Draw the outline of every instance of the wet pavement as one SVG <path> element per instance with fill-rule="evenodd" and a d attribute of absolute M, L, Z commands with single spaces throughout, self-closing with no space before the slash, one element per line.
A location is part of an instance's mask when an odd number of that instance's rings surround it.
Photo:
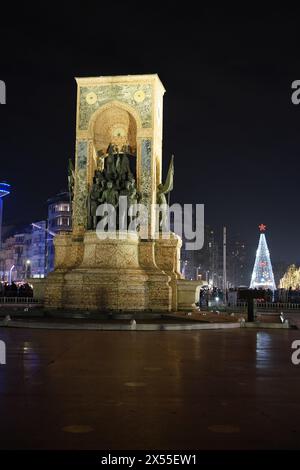
<path fill-rule="evenodd" d="M 7 449 L 252 449 L 300 449 L 300 367 L 291 363 L 291 341 L 300 338 L 300 330 L 249 330 L 245 329 L 210 331 L 150 332 L 106 331 L 65 331 L 0 328 L 0 339 L 7 343 L 7 365 L 0 365 L 0 449 Z"/>

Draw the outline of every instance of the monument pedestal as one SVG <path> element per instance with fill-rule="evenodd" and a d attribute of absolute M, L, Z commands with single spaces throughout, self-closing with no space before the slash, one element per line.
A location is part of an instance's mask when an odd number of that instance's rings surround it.
<path fill-rule="evenodd" d="M 176 311 L 178 308 L 177 281 L 182 278 L 180 271 L 180 249 L 182 245 L 182 241 L 179 236 L 171 232 L 163 234 L 165 235 L 158 234 L 155 243 L 155 257 L 157 266 L 170 276 L 170 284 L 172 291 L 172 310 Z"/>
<path fill-rule="evenodd" d="M 186 311 L 188 312 L 193 310 L 198 311 L 199 309 L 196 305 L 197 302 L 199 302 L 200 294 L 200 289 L 203 282 L 201 281 L 193 281 L 184 279 L 180 279 L 177 283 L 177 291 L 178 311 Z"/>
<path fill-rule="evenodd" d="M 116 232 L 115 238 L 99 239 L 95 231 L 87 231 L 83 238 L 74 237 L 70 234 L 58 235 L 55 240 L 56 256 L 56 267 L 54 272 L 49 274 L 46 281 L 45 303 L 46 307 L 55 308 L 85 309 L 105 311 L 163 311 L 167 312 L 172 310 L 173 290 L 170 276 L 157 266 L 155 262 L 155 241 L 140 241 L 136 233 Z"/>

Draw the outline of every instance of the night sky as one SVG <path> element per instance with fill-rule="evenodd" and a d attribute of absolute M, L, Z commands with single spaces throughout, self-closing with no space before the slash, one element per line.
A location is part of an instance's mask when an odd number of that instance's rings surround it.
<path fill-rule="evenodd" d="M 300 163 L 300 107 L 291 103 L 291 83 L 300 78 L 300 43 L 299 10 L 271 6 L 266 10 L 242 7 L 233 9 L 202 7 L 197 15 L 191 3 L 186 2 L 177 7 L 174 1 L 163 14 L 161 1 L 155 9 L 152 2 L 127 5 L 123 2 L 112 2 L 111 9 L 102 2 L 81 2 L 81 7 L 75 7 L 75 3 L 60 2 L 59 7 L 52 2 L 44 3 L 39 7 L 13 5 L 11 11 L 1 12 L 0 43 L 0 79 L 5 80 L 7 88 L 7 104 L 0 107 L 0 131 L 1 179 L 11 183 L 13 188 L 12 195 L 5 200 L 5 221 L 13 223 L 40 220 L 46 217 L 46 200 L 67 186 L 67 160 L 74 155 L 76 94 L 75 76 L 89 76 L 157 73 L 166 88 L 164 103 L 164 131 L 163 154 L 165 175 L 171 153 L 175 153 L 175 186 L 170 202 L 205 203 L 205 221 L 221 232 L 222 225 L 227 224 L 229 236 L 238 234 L 245 240 L 254 256 L 258 240 L 258 224 L 262 222 L 268 226 L 267 237 L 273 261 L 300 262 L 299 183 Z"/>

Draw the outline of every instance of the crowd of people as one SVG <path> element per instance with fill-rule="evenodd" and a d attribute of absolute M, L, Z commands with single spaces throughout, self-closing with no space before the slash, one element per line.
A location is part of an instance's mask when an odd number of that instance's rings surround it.
<path fill-rule="evenodd" d="M 7 282 L 1 282 L 0 285 L 0 297 L 33 297 L 33 289 L 31 285 L 29 283 L 25 282 L 13 282 L 10 284 Z"/>

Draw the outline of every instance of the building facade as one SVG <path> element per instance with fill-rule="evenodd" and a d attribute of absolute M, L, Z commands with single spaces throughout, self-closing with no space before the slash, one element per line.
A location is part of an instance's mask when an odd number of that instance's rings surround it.
<path fill-rule="evenodd" d="M 183 247 L 181 250 L 181 271 L 187 280 L 201 280 L 206 284 L 212 286 L 221 287 L 222 283 L 220 261 L 220 255 L 219 250 L 220 246 L 216 239 L 215 232 L 211 227 L 207 225 L 204 230 L 204 244 L 201 250 L 189 251 L 184 249 L 185 245 L 185 240 L 183 236 Z"/>
<path fill-rule="evenodd" d="M 29 258 L 27 262 L 27 275 L 30 274 L 30 277 L 37 278 L 41 278 L 45 277 L 46 273 L 46 241 L 47 237 L 46 235 L 47 221 L 40 221 L 32 224 L 31 236 L 30 243 L 29 254 Z"/>
<path fill-rule="evenodd" d="M 24 281 L 31 277 L 44 277 L 45 273 L 45 237 L 41 229 L 36 230 L 35 226 L 46 227 L 46 221 L 40 221 L 24 227 L 22 231 L 19 231 L 10 236 L 3 242 L 1 251 L 0 252 L 0 276 L 1 280 L 6 282 L 17 281 Z"/>
<path fill-rule="evenodd" d="M 53 241 L 56 234 L 63 232 L 71 231 L 72 227 L 72 215 L 71 208 L 70 197 L 68 192 L 59 192 L 55 197 L 51 198 L 47 201 L 48 205 L 48 225 L 47 229 L 46 252 L 46 273 L 53 271 L 54 267 L 54 245 Z"/>
<path fill-rule="evenodd" d="M 24 281 L 31 277 L 34 278 L 42 278 L 54 269 L 54 245 L 53 240 L 56 234 L 61 232 L 70 231 L 72 226 L 71 215 L 71 209 L 68 192 L 61 192 L 56 196 L 48 200 L 48 219 L 34 222 L 17 230 L 11 229 L 9 234 L 3 242 L 0 252 L 0 280 L 5 282 L 18 281 Z"/>
<path fill-rule="evenodd" d="M 246 244 L 238 235 L 233 237 L 229 237 L 227 244 L 227 279 L 229 288 L 235 288 L 243 286 L 248 286 L 251 272 Z"/>

